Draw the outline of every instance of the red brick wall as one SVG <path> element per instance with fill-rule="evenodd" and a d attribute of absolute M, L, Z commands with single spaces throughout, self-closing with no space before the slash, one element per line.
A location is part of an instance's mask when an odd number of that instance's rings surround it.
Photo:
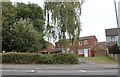
<path fill-rule="evenodd" d="M 100 50 L 96 52 L 95 51 L 95 56 L 107 56 L 108 55 L 107 50 Z"/>
<path fill-rule="evenodd" d="M 99 45 L 98 46 L 99 50 L 106 50 L 107 47 L 105 42 L 101 42 L 97 44 Z"/>
<path fill-rule="evenodd" d="M 48 43 L 47 46 L 47 51 L 53 51 L 54 47 L 54 45 L 50 43 Z"/>
<path fill-rule="evenodd" d="M 85 47 L 86 46 L 93 46 L 93 49 L 98 47 L 97 44 L 97 40 L 94 36 L 92 39 L 88 39 L 87 42 L 88 40 L 88 44 L 87 45 L 84 45 L 84 42 L 85 40 L 80 40 L 82 41 L 82 45 L 79 45 L 78 41 L 75 41 L 72 46 L 68 40 L 66 43 L 66 47 L 71 49 L 70 50 L 70 51 L 74 51 L 77 55 L 78 54 L 78 50 L 84 49 Z M 55 43 L 55 48 L 62 48 L 62 45 L 58 42 Z M 95 44 L 96 41 L 96 46 Z"/>

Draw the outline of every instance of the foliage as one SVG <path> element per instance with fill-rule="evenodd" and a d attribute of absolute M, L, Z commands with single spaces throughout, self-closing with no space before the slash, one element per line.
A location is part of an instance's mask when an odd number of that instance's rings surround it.
<path fill-rule="evenodd" d="M 93 48 L 92 50 L 95 54 L 99 49 L 98 48 Z"/>
<path fill-rule="evenodd" d="M 64 64 L 77 64 L 78 62 L 78 56 L 74 54 L 55 54 L 57 55 L 53 55 L 53 58 L 55 63 Z"/>
<path fill-rule="evenodd" d="M 64 48 L 65 48 L 66 40 L 65 42 L 66 37 L 66 33 L 68 35 L 72 43 L 75 39 L 76 38 L 78 38 L 80 34 L 81 28 L 80 18 L 81 12 L 81 4 L 82 6 L 83 2 L 76 1 L 78 2 L 45 2 L 45 12 L 47 23 L 46 30 L 46 34 L 51 35 L 51 33 L 54 39 L 55 39 L 59 38 L 57 39 L 63 39 L 62 43 Z M 50 23 L 51 21 L 49 20 L 52 20 L 52 23 Z M 53 29 L 50 28 L 53 27 Z M 80 0 L 82 1 L 84 0 Z"/>
<path fill-rule="evenodd" d="M 78 59 L 77 55 L 73 54 L 61 54 L 47 55 L 40 54 L 34 53 L 6 53 L 2 55 L 2 61 L 3 63 L 16 64 L 77 64 L 78 63 Z"/>
<path fill-rule="evenodd" d="M 110 54 L 120 54 L 120 50 L 118 46 L 116 45 L 118 44 L 115 44 L 111 46 L 108 48 Z"/>
<path fill-rule="evenodd" d="M 43 38 L 44 34 L 43 34 L 45 21 L 43 11 L 41 7 L 40 7 L 36 4 L 30 4 L 18 3 L 14 5 L 10 2 L 2 2 L 2 48 L 3 46 L 2 50 L 9 51 L 35 51 L 39 49 L 42 50 L 44 48 L 46 48 L 46 43 L 44 39 Z"/>
<path fill-rule="evenodd" d="M 25 20 L 21 19 L 21 20 L 13 24 L 14 27 L 12 31 L 13 31 L 13 35 L 14 35 L 11 42 L 12 42 L 12 49 L 15 51 L 25 51 L 23 52 L 28 51 L 35 51 L 42 48 L 40 47 L 41 45 L 40 46 L 41 43 L 40 42 L 41 36 L 38 31 L 36 31 L 32 24 L 31 24 L 29 20 Z"/>
<path fill-rule="evenodd" d="M 12 43 L 11 45 L 12 36 L 14 36 L 10 33 L 12 33 L 11 29 L 13 26 L 14 21 L 15 23 L 15 17 L 16 13 L 15 8 L 12 4 L 11 2 L 2 2 L 2 49 L 7 51 L 11 50 L 9 51 L 13 50 L 11 48 Z"/>
<path fill-rule="evenodd" d="M 36 4 L 27 3 L 29 4 L 22 3 L 18 3 L 14 6 L 16 6 L 16 12 L 17 10 L 16 15 L 17 16 L 15 16 L 17 20 L 18 20 L 22 19 L 20 18 L 27 19 L 29 18 L 36 30 L 40 31 L 38 32 L 43 32 L 44 28 L 45 21 L 43 11 L 41 7 Z"/>

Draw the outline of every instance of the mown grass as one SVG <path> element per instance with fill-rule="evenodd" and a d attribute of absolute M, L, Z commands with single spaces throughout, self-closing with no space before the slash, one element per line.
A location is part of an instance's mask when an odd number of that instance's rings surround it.
<path fill-rule="evenodd" d="M 118 64 L 118 61 L 108 56 L 99 56 L 97 57 L 90 57 L 84 58 L 86 57 L 82 58 L 79 59 L 82 59 L 93 62 L 101 64 Z"/>

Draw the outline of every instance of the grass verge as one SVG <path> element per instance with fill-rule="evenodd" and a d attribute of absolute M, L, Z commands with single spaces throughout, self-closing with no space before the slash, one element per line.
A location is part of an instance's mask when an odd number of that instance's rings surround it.
<path fill-rule="evenodd" d="M 118 64 L 118 61 L 108 56 L 100 56 L 96 57 L 89 57 L 85 58 L 85 57 L 79 59 L 82 59 L 93 62 L 100 64 Z"/>

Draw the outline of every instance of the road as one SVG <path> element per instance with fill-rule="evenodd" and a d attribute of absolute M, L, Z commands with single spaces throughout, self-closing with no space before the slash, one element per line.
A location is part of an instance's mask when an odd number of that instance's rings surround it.
<path fill-rule="evenodd" d="M 86 61 L 85 60 L 83 64 L 68 65 L 62 64 L 5 64 L 1 65 L 0 63 L 1 68 L 0 66 L 0 72 L 2 72 L 2 75 L 118 75 L 118 64 L 97 64 L 93 62 Z"/>
<path fill-rule="evenodd" d="M 118 75 L 118 69 L 107 69 L 93 70 L 36 70 L 38 69 L 34 70 L 20 70 L 6 69 L 2 69 L 4 70 L 0 70 L 2 71 L 2 75 Z"/>

